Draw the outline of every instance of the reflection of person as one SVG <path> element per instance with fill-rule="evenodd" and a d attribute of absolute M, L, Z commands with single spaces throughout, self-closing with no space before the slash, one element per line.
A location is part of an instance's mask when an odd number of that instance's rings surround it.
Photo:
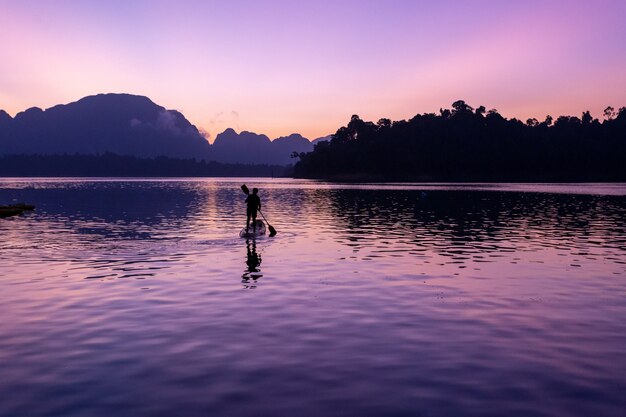
<path fill-rule="evenodd" d="M 261 255 L 257 253 L 256 247 L 256 243 L 254 239 L 247 239 L 246 242 L 247 250 L 246 259 L 246 263 L 247 267 L 245 271 L 242 276 L 242 282 L 245 286 L 245 288 L 256 288 L 256 284 L 257 280 L 263 276 L 260 272 L 260 265 L 262 261 Z M 250 278 L 252 278 L 252 283 L 250 282 Z"/>
<path fill-rule="evenodd" d="M 257 211 L 261 209 L 261 201 L 258 195 L 258 189 L 253 187 L 253 193 L 248 195 L 245 201 L 247 204 L 247 213 L 246 232 L 248 232 L 250 221 L 252 218 L 253 230 L 257 229 L 256 228 L 256 223 Z"/>
<path fill-rule="evenodd" d="M 247 258 L 246 263 L 248 267 L 248 272 L 252 273 L 255 272 L 259 272 L 258 268 L 262 261 L 260 256 L 256 250 L 256 242 L 253 240 L 247 240 Z"/>

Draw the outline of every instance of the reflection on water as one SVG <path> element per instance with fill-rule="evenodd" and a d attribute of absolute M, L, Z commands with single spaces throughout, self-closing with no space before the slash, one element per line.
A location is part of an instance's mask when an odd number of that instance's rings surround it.
<path fill-rule="evenodd" d="M 601 260 L 621 265 L 623 252 L 626 248 L 624 198 L 609 198 L 605 196 L 469 191 L 434 191 L 419 195 L 413 192 L 349 190 L 331 193 L 332 215 L 340 224 L 338 237 L 357 252 L 366 252 L 370 258 L 382 254 L 406 252 L 427 263 L 437 262 L 439 266 L 457 264 L 459 268 L 483 269 L 483 263 L 497 262 L 500 272 L 506 267 L 503 261 L 515 265 L 523 258 L 529 261 L 544 262 L 543 257 L 557 255 L 569 258 L 571 266 L 581 266 L 580 262 Z"/>
<path fill-rule="evenodd" d="M 242 282 L 245 288 L 251 289 L 256 288 L 257 280 L 263 276 L 260 269 L 260 265 L 262 261 L 261 257 L 256 248 L 256 239 L 246 239 L 246 263 L 247 267 L 242 277 Z"/>
<path fill-rule="evenodd" d="M 619 184 L 572 185 L 492 184 L 333 184 L 288 180 L 4 180 L 0 180 L 0 205 L 23 200 L 38 205 L 34 212 L 0 221 L 0 416 L 217 415 L 403 416 L 428 415 L 620 415 L 626 405 L 626 238 L 626 186 Z M 246 216 L 242 183 L 260 187 L 266 217 L 279 232 L 275 238 L 240 239 L 237 235 Z"/>

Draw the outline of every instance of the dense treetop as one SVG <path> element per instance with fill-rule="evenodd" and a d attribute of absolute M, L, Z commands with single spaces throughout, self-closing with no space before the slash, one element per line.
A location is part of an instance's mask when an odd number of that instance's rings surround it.
<path fill-rule="evenodd" d="M 330 141 L 317 144 L 313 152 L 294 155 L 299 158 L 294 173 L 296 177 L 348 180 L 406 180 L 429 181 L 449 180 L 522 181 L 603 181 L 626 180 L 626 107 L 617 111 L 612 107 L 605 108 L 602 123 L 587 111 L 579 117 L 561 116 L 555 120 L 549 115 L 542 121 L 528 119 L 525 123 L 516 119 L 506 119 L 494 109 L 487 111 L 483 105 L 475 108 L 460 100 L 453 103 L 451 109 L 440 109 L 439 114 L 429 113 L 419 114 L 409 120 L 394 121 L 382 118 L 376 123 L 365 121 L 355 114 L 346 126 L 339 128 Z"/>

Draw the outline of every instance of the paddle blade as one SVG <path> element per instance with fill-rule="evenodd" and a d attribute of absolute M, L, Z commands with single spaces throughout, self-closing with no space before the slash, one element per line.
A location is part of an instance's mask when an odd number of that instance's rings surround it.
<path fill-rule="evenodd" d="M 272 237 L 276 235 L 277 233 L 276 229 L 272 226 L 268 224 L 268 228 L 270 232 L 269 236 Z"/>
<path fill-rule="evenodd" d="M 247 186 L 244 184 L 240 186 L 242 187 L 241 188 L 245 194 L 249 194 L 249 190 Z"/>

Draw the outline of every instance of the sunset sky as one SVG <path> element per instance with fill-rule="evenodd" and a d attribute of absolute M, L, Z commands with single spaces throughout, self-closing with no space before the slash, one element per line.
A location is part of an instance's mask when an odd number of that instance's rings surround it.
<path fill-rule="evenodd" d="M 435 112 L 458 99 L 496 109 L 508 117 L 543 119 L 547 115 L 578 115 L 586 109 L 599 118 L 605 106 L 626 107 L 626 0 L 450 1 L 339 1 L 140 1 L 0 0 L 0 107 L 13 115 L 32 106 L 45 108 L 101 92 L 125 92 L 144 95 L 167 108 L 180 110 L 194 125 L 210 133 L 212 139 L 227 127 L 267 134 L 272 138 L 297 132 L 311 138 L 333 133 L 355 113 L 368 120 L 410 118 L 418 113 Z"/>

